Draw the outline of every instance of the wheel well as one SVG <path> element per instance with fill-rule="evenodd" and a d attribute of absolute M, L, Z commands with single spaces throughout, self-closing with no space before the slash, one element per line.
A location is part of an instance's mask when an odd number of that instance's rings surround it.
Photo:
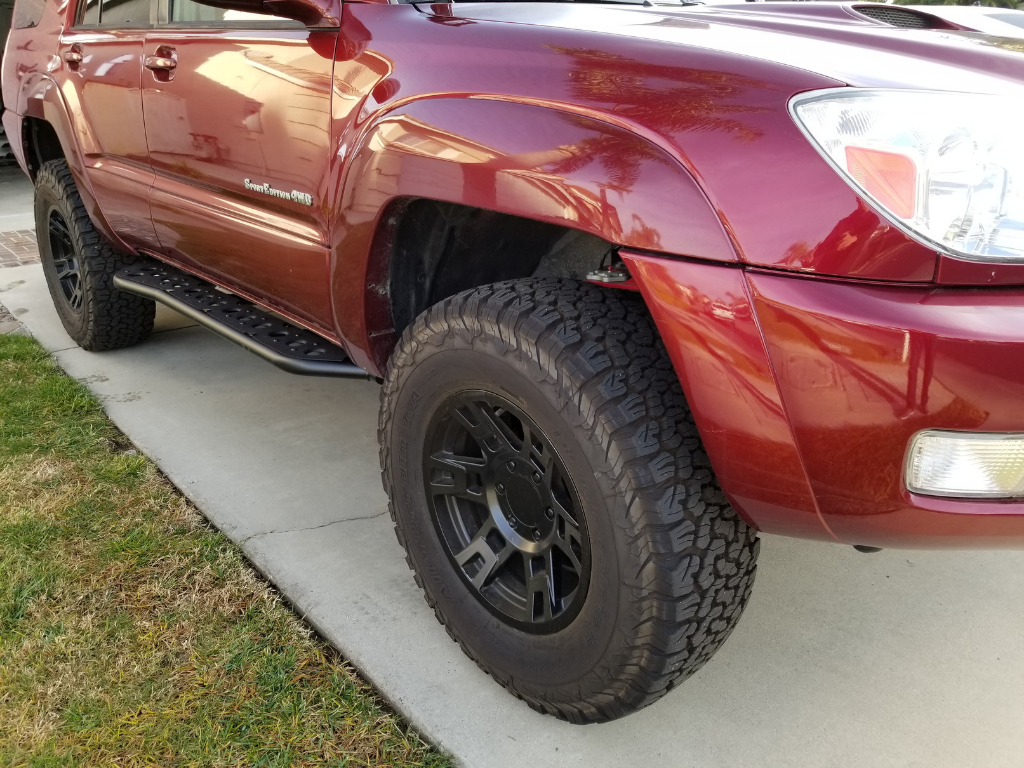
<path fill-rule="evenodd" d="M 581 279 L 614 257 L 614 246 L 602 239 L 588 233 L 558 225 L 483 209 L 425 199 L 405 200 L 385 218 L 391 228 L 388 281 L 391 316 L 395 339 L 423 311 L 438 302 L 467 289 L 500 281 L 535 276 L 551 276 Z"/>
<path fill-rule="evenodd" d="M 24 119 L 22 123 L 23 141 L 26 163 L 33 181 L 39 169 L 47 161 L 58 159 L 65 159 L 65 155 L 56 132 L 49 123 L 42 119 L 29 117 Z"/>

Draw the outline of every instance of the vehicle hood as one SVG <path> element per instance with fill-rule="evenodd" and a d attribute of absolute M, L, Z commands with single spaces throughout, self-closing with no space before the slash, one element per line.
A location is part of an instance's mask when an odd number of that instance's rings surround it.
<path fill-rule="evenodd" d="M 934 28 L 905 28 L 879 22 L 859 12 L 858 8 L 900 8 L 895 6 L 836 3 L 752 3 L 674 7 L 531 2 L 527 3 L 461 3 L 447 8 L 460 18 L 521 23 L 622 36 L 723 52 L 767 61 L 811 72 L 854 86 L 1024 95 L 1024 40 L 964 29 L 970 20 L 949 21 L 937 15 L 923 17 L 934 20 Z"/>

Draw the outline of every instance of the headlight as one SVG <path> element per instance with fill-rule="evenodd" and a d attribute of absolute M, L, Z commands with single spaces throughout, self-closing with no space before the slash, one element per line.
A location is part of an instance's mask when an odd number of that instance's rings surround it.
<path fill-rule="evenodd" d="M 912 234 L 957 257 L 978 261 L 1024 262 L 1024 107 L 1004 97 L 969 94 L 844 88 L 798 95 L 790 102 L 793 116 L 818 149 L 855 189 L 885 211 L 892 220 Z"/>

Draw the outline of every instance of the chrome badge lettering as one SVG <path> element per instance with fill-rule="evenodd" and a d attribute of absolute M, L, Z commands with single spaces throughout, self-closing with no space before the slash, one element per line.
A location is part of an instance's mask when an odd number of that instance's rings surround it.
<path fill-rule="evenodd" d="M 288 192 L 272 188 L 269 183 L 259 184 L 255 184 L 249 179 L 244 179 L 245 189 L 291 201 L 310 207 L 313 203 L 312 195 L 295 190 Z"/>

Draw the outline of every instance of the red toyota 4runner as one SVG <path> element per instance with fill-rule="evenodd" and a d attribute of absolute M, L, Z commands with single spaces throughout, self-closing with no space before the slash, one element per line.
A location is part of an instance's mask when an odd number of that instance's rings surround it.
<path fill-rule="evenodd" d="M 705 663 L 733 630 L 753 586 L 759 532 L 875 547 L 1024 547 L 1024 40 L 977 30 L 1020 30 L 1024 13 L 983 9 L 951 15 L 899 6 L 839 3 L 479 2 L 424 4 L 314 0 L 19 0 L 3 66 L 4 124 L 23 169 L 36 181 L 35 220 L 48 287 L 67 331 L 85 350 L 108 350 L 141 342 L 152 329 L 155 301 L 165 303 L 289 371 L 312 375 L 375 378 L 382 383 L 379 457 L 397 533 L 428 602 L 469 656 L 530 706 L 579 723 L 614 718 L 654 701 Z"/>

